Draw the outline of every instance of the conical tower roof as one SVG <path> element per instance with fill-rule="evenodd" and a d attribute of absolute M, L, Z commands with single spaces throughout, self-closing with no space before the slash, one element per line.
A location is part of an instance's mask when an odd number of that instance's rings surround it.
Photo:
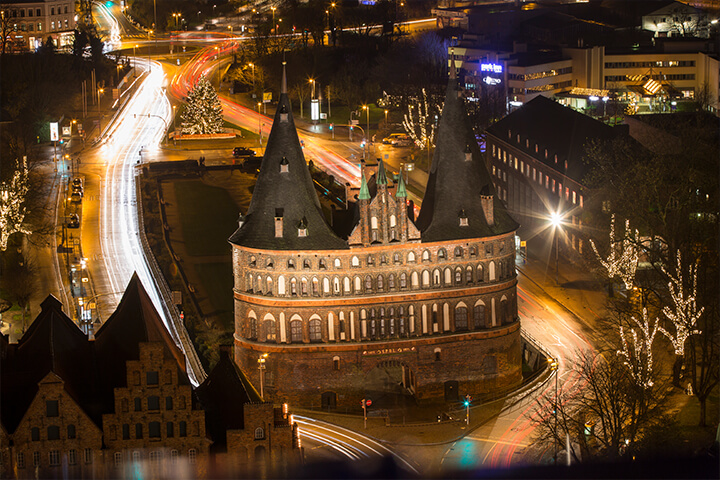
<path fill-rule="evenodd" d="M 325 220 L 300 144 L 291 109 L 291 105 L 286 89 L 285 70 L 283 66 L 283 81 L 277 109 L 251 202 L 243 225 L 234 232 L 229 241 L 235 245 L 268 250 L 322 250 L 347 248 L 347 244 L 334 233 Z M 300 234 L 298 227 L 304 217 L 307 228 Z M 278 221 L 282 227 L 278 231 Z"/>
<path fill-rule="evenodd" d="M 509 215 L 498 199 L 494 198 L 491 204 L 494 211 L 492 225 L 488 225 L 481 201 L 481 195 L 495 195 L 495 190 L 467 117 L 457 80 L 451 75 L 447 88 L 445 101 L 437 135 L 437 142 L 424 199 L 416 224 L 421 231 L 423 243 L 468 238 L 478 238 L 506 233 L 517 229 L 518 225 Z M 467 220 L 466 225 L 461 226 L 460 215 L 463 210 Z"/>

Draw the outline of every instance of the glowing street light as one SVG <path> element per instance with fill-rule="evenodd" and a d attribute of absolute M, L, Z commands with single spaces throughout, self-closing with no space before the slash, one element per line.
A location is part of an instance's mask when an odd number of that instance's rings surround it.
<path fill-rule="evenodd" d="M 258 367 L 260 375 L 260 395 L 262 400 L 264 401 L 264 372 L 266 368 L 265 362 L 268 355 L 266 352 L 259 357 L 257 361 L 258 363 Z"/>
<path fill-rule="evenodd" d="M 272 24 L 274 27 L 275 23 L 275 13 L 276 7 L 274 6 L 271 7 L 272 13 Z M 275 30 L 275 34 L 277 34 L 277 30 Z"/>
<path fill-rule="evenodd" d="M 315 80 L 311 78 L 310 80 L 309 78 L 309 82 L 311 85 L 311 99 L 312 101 L 315 97 Z"/>
<path fill-rule="evenodd" d="M 366 111 L 366 133 L 367 139 L 366 143 L 370 141 L 370 139 L 369 132 L 370 134 L 369 125 L 369 106 L 367 105 L 363 105 L 362 109 Z"/>

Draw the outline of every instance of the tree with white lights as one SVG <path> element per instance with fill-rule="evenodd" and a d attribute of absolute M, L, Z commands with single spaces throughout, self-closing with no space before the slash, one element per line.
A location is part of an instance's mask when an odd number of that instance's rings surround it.
<path fill-rule="evenodd" d="M 627 340 L 625 335 L 624 328 L 620 326 L 620 337 L 622 349 L 617 352 L 620 356 L 624 358 L 624 362 L 636 384 L 645 389 L 651 388 L 654 384 L 653 375 L 653 359 L 652 348 L 654 340 L 659 328 L 658 325 L 660 319 L 656 318 L 653 323 L 649 320 L 647 308 L 643 308 L 643 318 L 642 322 L 633 316 L 631 319 L 637 326 L 640 334 L 634 328 L 630 329 L 632 337 L 632 343 Z"/>
<path fill-rule="evenodd" d="M 611 219 L 610 232 L 610 242 L 609 253 L 607 257 L 601 256 L 593 240 L 590 240 L 591 247 L 595 253 L 597 258 L 606 271 L 609 278 L 612 279 L 618 277 L 623 281 L 627 290 L 631 289 L 635 282 L 635 276 L 639 261 L 639 232 L 636 230 L 632 232 L 629 224 L 629 220 L 626 220 L 624 234 L 620 237 L 616 237 L 615 226 L 615 215 L 613 214 Z"/>
<path fill-rule="evenodd" d="M 9 237 L 14 233 L 23 233 L 28 235 L 32 232 L 23 226 L 26 213 L 25 203 L 28 190 L 28 173 L 27 162 L 23 159 L 22 164 L 17 160 L 17 167 L 9 183 L 4 182 L 0 184 L 0 251 L 6 251 Z"/>
<path fill-rule="evenodd" d="M 439 116 L 442 110 L 442 104 L 431 100 L 428 95 L 424 87 L 422 90 L 422 97 L 415 102 L 408 102 L 407 111 L 403 116 L 403 125 L 404 129 L 418 148 L 422 148 L 426 149 L 435 146 L 435 136 L 438 124 Z"/>
<path fill-rule="evenodd" d="M 675 331 L 673 335 L 661 326 L 658 330 L 671 341 L 676 355 L 680 357 L 684 355 L 685 344 L 688 337 L 703 333 L 695 328 L 698 320 L 704 311 L 704 307 L 698 308 L 696 300 L 697 290 L 697 266 L 692 264 L 688 266 L 688 276 L 689 280 L 688 287 L 689 291 L 685 293 L 681 255 L 678 250 L 676 277 L 671 274 L 662 266 L 663 271 L 669 278 L 668 288 L 673 305 L 664 307 L 662 312 L 673 325 Z"/>
<path fill-rule="evenodd" d="M 211 134 L 223 132 L 223 109 L 216 91 L 213 86 L 209 83 L 205 77 L 201 77 L 196 86 L 191 90 L 186 99 L 186 103 L 185 108 L 181 115 L 183 134 Z"/>

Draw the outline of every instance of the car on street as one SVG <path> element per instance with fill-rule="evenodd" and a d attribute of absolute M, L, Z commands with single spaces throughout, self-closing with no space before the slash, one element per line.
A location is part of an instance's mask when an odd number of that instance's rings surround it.
<path fill-rule="evenodd" d="M 80 224 L 80 220 L 78 215 L 76 214 L 71 214 L 68 220 L 67 227 L 70 228 L 79 228 Z"/>
<path fill-rule="evenodd" d="M 409 138 L 407 134 L 401 133 L 394 133 L 382 139 L 382 144 L 396 145 L 399 141 L 408 140 L 409 140 Z"/>
<path fill-rule="evenodd" d="M 246 147 L 238 147 L 240 146 L 233 148 L 233 155 L 235 158 L 242 157 L 251 156 L 255 156 L 256 152 L 253 150 Z"/>

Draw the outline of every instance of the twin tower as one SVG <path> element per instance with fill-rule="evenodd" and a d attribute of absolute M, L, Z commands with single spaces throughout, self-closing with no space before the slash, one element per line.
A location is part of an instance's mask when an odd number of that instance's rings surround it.
<path fill-rule="evenodd" d="M 413 395 L 418 402 L 456 401 L 459 395 L 480 394 L 517 385 L 521 380 L 521 339 L 517 306 L 514 235 L 518 226 L 499 201 L 467 117 L 457 80 L 452 72 L 437 135 L 438 140 L 421 209 L 417 219 L 407 205 L 407 190 L 402 178 L 388 175 L 382 162 L 363 168 L 360 191 L 351 212 L 354 216 L 351 233 L 344 238 L 328 224 L 315 191 L 295 127 L 284 72 L 278 106 L 249 209 L 230 239 L 233 251 L 235 330 L 235 362 L 256 385 L 262 384 L 265 400 L 286 401 L 299 406 L 360 406 L 361 399 Z"/>

